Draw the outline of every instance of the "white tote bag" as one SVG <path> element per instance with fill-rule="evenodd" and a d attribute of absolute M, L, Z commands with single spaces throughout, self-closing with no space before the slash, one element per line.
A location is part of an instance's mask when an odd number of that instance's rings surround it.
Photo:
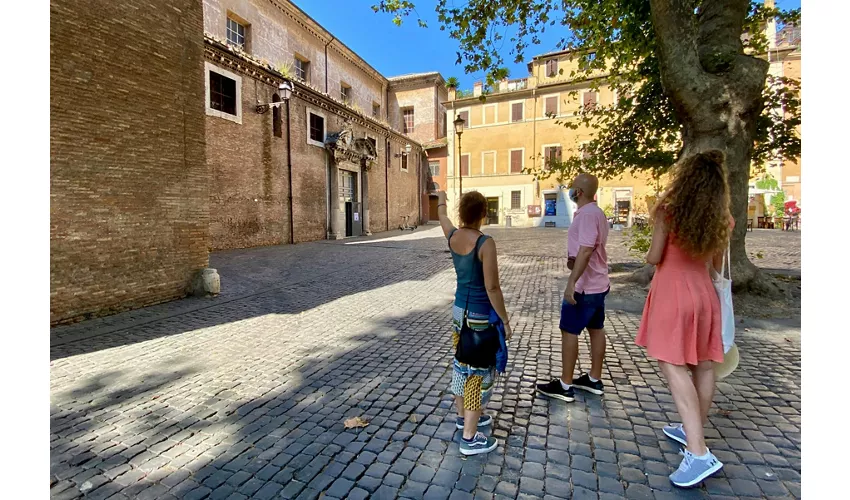
<path fill-rule="evenodd" d="M 733 308 L 732 291 L 731 266 L 730 255 L 730 246 L 728 246 L 724 256 L 720 274 L 715 271 L 713 265 L 711 267 L 712 280 L 720 301 L 722 333 L 722 340 L 724 353 L 728 353 L 734 344 L 735 328 L 735 321 Z"/>

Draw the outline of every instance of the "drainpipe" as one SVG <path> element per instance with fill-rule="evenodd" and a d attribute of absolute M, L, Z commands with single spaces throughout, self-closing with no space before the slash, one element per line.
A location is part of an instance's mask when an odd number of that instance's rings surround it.
<path fill-rule="evenodd" d="M 388 178 L 390 162 L 390 140 L 388 135 L 386 140 L 385 157 L 386 158 L 385 165 L 386 170 L 385 173 L 385 203 L 386 225 L 387 231 L 391 230 L 390 229 L 389 220 L 389 206 L 388 183 Z"/>
<path fill-rule="evenodd" d="M 286 100 L 287 124 L 287 152 L 288 174 L 288 195 L 289 215 L 290 237 L 290 244 L 294 244 L 294 222 L 293 203 L 292 180 L 291 142 L 291 126 L 290 103 L 291 97 Z"/>
<path fill-rule="evenodd" d="M 422 224 L 421 210 L 422 212 L 422 186 L 421 179 L 422 181 L 421 164 L 421 151 L 417 155 L 418 159 L 417 166 L 417 187 L 418 209 L 417 226 Z"/>
<path fill-rule="evenodd" d="M 335 40 L 335 36 L 331 36 L 333 37 L 325 44 L 324 48 L 325 70 L 325 93 L 329 96 L 328 83 L 328 46 Z"/>
<path fill-rule="evenodd" d="M 533 90 L 533 98 L 534 96 L 533 105 L 533 152 L 533 169 L 537 170 L 536 169 L 536 135 L 537 115 L 536 117 L 537 107 L 538 98 L 535 87 Z M 533 199 L 538 202 L 538 194 L 535 189 L 533 193 Z"/>

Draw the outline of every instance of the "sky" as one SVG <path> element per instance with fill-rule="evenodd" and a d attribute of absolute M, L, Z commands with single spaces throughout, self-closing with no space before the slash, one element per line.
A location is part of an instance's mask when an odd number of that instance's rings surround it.
<path fill-rule="evenodd" d="M 434 8 L 437 2 L 433 0 L 415 0 L 418 12 L 428 24 L 428 28 L 419 28 L 415 17 L 407 17 L 401 27 L 392 24 L 392 15 L 374 12 L 371 8 L 379 0 L 295 0 L 293 2 L 386 77 L 410 73 L 439 71 L 445 79 L 453 76 L 460 79 L 460 89 L 471 89 L 474 82 L 483 79 L 483 73 L 465 74 L 462 65 L 456 65 L 458 46 L 457 41 L 449 37 L 448 31 L 440 31 Z M 526 49 L 526 62 L 514 64 L 507 41 L 502 55 L 510 72 L 511 78 L 521 78 L 527 76 L 526 64 L 531 57 L 554 50 L 562 34 L 555 31 L 545 33 L 541 38 L 541 44 Z M 777 6 L 784 9 L 800 8 L 800 0 L 776 0 Z"/>

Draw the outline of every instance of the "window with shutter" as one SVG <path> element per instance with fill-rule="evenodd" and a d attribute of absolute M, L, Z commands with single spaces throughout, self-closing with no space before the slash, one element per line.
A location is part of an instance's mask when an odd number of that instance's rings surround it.
<path fill-rule="evenodd" d="M 597 92 L 585 92 L 583 95 L 583 104 L 586 109 L 592 109 L 596 106 L 597 102 Z"/>
<path fill-rule="evenodd" d="M 552 96 L 550 97 L 546 97 L 544 103 L 544 115 L 553 115 L 551 114 L 558 115 L 558 96 Z"/>
<path fill-rule="evenodd" d="M 546 62 L 546 71 L 547 77 L 553 77 L 557 76 L 558 72 L 558 63 L 557 59 L 551 59 Z"/>
<path fill-rule="evenodd" d="M 510 160 L 511 164 L 510 173 L 521 173 L 523 165 L 523 150 L 513 150 L 510 154 Z"/>
<path fill-rule="evenodd" d="M 523 120 L 523 105 L 522 101 L 517 103 L 513 103 L 511 109 L 511 116 L 512 122 L 518 122 Z"/>

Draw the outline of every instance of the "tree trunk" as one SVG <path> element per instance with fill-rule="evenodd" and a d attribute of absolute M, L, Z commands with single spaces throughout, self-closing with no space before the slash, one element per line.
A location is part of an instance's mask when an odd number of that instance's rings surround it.
<path fill-rule="evenodd" d="M 651 0 L 651 17 L 656 35 L 662 85 L 673 105 L 683 129 L 682 136 L 683 144 L 682 157 L 712 149 L 725 151 L 731 202 L 730 209 L 735 221 L 731 244 L 733 291 L 754 291 L 760 293 L 770 293 L 777 289 L 770 279 L 758 270 L 747 257 L 745 244 L 751 155 L 753 150 L 756 120 L 763 108 L 763 92 L 768 68 L 767 61 L 743 54 L 740 37 L 749 4 L 748 0 L 703 0 L 694 22 L 693 3 L 676 0 Z"/>

